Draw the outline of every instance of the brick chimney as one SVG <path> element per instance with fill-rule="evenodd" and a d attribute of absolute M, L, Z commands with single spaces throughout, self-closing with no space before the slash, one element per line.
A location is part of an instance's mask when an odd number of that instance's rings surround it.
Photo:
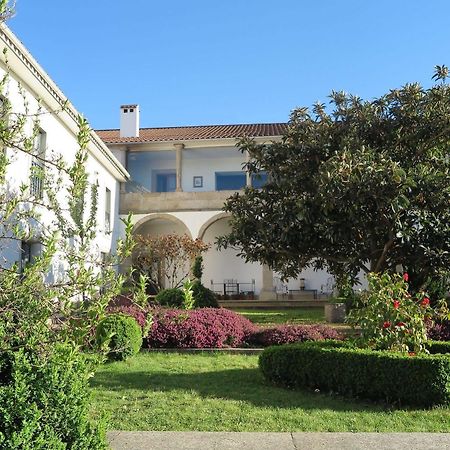
<path fill-rule="evenodd" d="M 139 137 L 139 105 L 135 104 L 130 105 L 123 105 L 120 107 L 121 111 L 120 120 L 120 137 Z"/>

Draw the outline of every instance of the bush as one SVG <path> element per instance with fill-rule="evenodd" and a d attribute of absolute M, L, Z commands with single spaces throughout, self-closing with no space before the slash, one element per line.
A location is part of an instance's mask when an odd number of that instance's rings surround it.
<path fill-rule="evenodd" d="M 450 341 L 450 320 L 442 320 L 427 326 L 427 334 L 428 338 L 433 340 L 440 341 Z"/>
<path fill-rule="evenodd" d="M 147 313 L 144 309 L 134 304 L 127 306 L 115 306 L 106 308 L 109 315 L 114 314 L 120 314 L 132 317 L 136 320 L 137 324 L 143 329 L 144 329 L 147 323 Z"/>
<path fill-rule="evenodd" d="M 323 342 L 313 342 L 268 348 L 260 355 L 259 366 L 265 378 L 275 383 L 289 387 L 319 389 L 325 391 L 330 391 L 353 397 L 362 397 L 375 400 L 382 400 L 420 406 L 430 406 L 442 404 L 450 404 L 450 359 L 448 355 L 409 354 L 389 351 L 377 351 L 351 348 L 339 342 L 327 341 Z"/>
<path fill-rule="evenodd" d="M 179 289 L 175 288 L 166 289 L 162 290 L 156 295 L 155 299 L 156 303 L 162 306 L 167 306 L 173 308 L 182 308 L 184 303 L 184 297 L 183 292 Z"/>
<path fill-rule="evenodd" d="M 430 353 L 431 354 L 437 354 L 439 353 L 444 354 L 449 354 L 450 356 L 450 342 L 444 341 L 431 341 L 427 342 L 427 349 Z"/>
<path fill-rule="evenodd" d="M 107 356 L 111 359 L 120 360 L 124 360 L 128 357 L 138 353 L 142 345 L 142 333 L 141 329 L 134 318 L 123 314 L 114 314 L 108 316 L 99 323 L 96 333 L 96 339 L 99 346 L 106 345 L 109 351 Z"/>
<path fill-rule="evenodd" d="M 219 308 L 204 308 L 196 310 L 153 310 L 153 322 L 147 340 L 149 347 L 178 348 L 209 348 L 236 347 L 244 344 L 255 330 L 255 326 L 247 319 L 240 315 L 228 310 Z"/>
<path fill-rule="evenodd" d="M 89 397 L 88 381 L 92 368 L 86 357 L 70 346 L 57 345 L 48 353 L 24 350 L 4 353 L 0 359 L 0 448 L 13 450 L 26 449 L 106 449 L 104 424 L 94 425 L 88 421 Z"/>
<path fill-rule="evenodd" d="M 360 327 L 360 333 L 357 342 L 362 347 L 370 347 L 376 350 L 387 350 L 419 352 L 423 350 L 427 337 L 426 333 L 425 320 L 431 316 L 430 300 L 424 292 L 418 292 L 414 298 L 408 293 L 408 273 L 403 275 L 383 273 L 372 273 L 368 274 L 369 289 L 361 297 L 361 308 L 351 310 L 346 320 L 354 327 Z"/>
<path fill-rule="evenodd" d="M 217 308 L 219 307 L 216 294 L 209 289 L 203 286 L 201 282 L 198 280 L 194 282 L 192 287 L 195 303 L 195 307 L 200 308 L 208 307 Z"/>
<path fill-rule="evenodd" d="M 271 328 L 261 329 L 252 334 L 250 338 L 250 343 L 263 346 L 277 345 L 308 341 L 315 341 L 327 339 L 343 339 L 338 332 L 332 328 L 324 325 L 281 325 Z"/>

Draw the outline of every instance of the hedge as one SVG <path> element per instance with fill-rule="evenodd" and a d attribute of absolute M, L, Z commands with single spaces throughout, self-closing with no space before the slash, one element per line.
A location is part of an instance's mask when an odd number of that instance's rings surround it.
<path fill-rule="evenodd" d="M 124 360 L 131 356 L 137 354 L 142 346 L 143 341 L 141 328 L 134 318 L 125 314 L 112 314 L 107 316 L 98 324 L 96 332 L 96 339 L 99 346 L 107 345 L 108 351 L 108 358 L 116 360 Z"/>
<path fill-rule="evenodd" d="M 153 318 L 152 325 L 147 338 L 148 347 L 156 348 L 209 348 L 238 347 L 245 343 L 250 335 L 255 331 L 256 327 L 246 318 L 230 310 L 219 308 L 203 308 L 195 310 L 182 310 L 156 309 L 152 310 Z"/>
<path fill-rule="evenodd" d="M 280 345 L 308 341 L 316 341 L 328 339 L 341 340 L 342 336 L 334 329 L 326 325 L 280 325 L 268 328 L 261 328 L 250 336 L 249 341 L 250 344 L 265 347 L 273 345 Z"/>
<path fill-rule="evenodd" d="M 410 355 L 402 353 L 351 348 L 342 342 L 326 341 L 322 342 L 311 342 L 268 348 L 260 355 L 259 362 L 260 369 L 267 380 L 289 388 L 309 388 L 335 392 L 345 396 L 375 400 L 384 400 L 390 403 L 395 403 L 427 407 L 435 405 L 450 404 L 450 354 L 430 354 Z M 438 347 L 435 342 L 430 345 L 430 352 L 450 350 L 447 346 Z"/>

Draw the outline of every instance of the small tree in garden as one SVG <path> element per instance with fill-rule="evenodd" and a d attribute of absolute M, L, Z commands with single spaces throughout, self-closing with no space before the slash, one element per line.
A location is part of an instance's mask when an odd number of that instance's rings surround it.
<path fill-rule="evenodd" d="M 369 289 L 361 297 L 361 307 L 352 310 L 347 318 L 347 322 L 356 327 L 360 327 L 360 334 L 356 341 L 361 346 L 384 350 L 394 350 L 414 352 L 423 351 L 427 339 L 426 326 L 426 321 L 431 319 L 434 314 L 430 306 L 430 300 L 425 292 L 420 292 L 413 297 L 408 291 L 408 277 L 406 273 L 402 276 L 397 274 L 391 275 L 386 273 L 380 274 L 373 273 L 368 275 Z"/>
<path fill-rule="evenodd" d="M 260 144 L 248 139 L 241 140 L 240 147 L 251 156 L 246 167 L 251 174 L 268 173 L 268 183 L 260 189 L 247 189 L 230 197 L 223 210 L 232 213 L 230 234 L 219 239 L 220 246 L 237 246 L 247 261 L 256 261 L 267 264 L 286 277 L 296 277 L 308 266 L 329 269 L 337 279 L 354 279 L 359 272 L 395 272 L 398 264 L 410 273 L 415 292 L 438 280 L 445 281 L 447 292 L 450 286 L 450 168 L 449 147 L 450 85 L 446 83 L 448 72 L 446 66 L 437 66 L 434 79 L 438 82 L 427 90 L 413 82 L 369 102 L 343 92 L 331 92 L 331 108 L 319 103 L 311 109 L 299 108 L 292 113 L 285 134 L 280 142 Z"/>
<path fill-rule="evenodd" d="M 90 131 L 86 121 L 79 116 L 78 150 L 73 161 L 69 162 L 60 155 L 37 148 L 35 144 L 39 134 L 39 120 L 43 114 L 56 114 L 65 109 L 64 103 L 59 111 L 45 112 L 38 106 L 32 107 L 25 91 L 21 91 L 23 96 L 22 113 L 14 111 L 9 100 L 7 87 L 12 80 L 7 73 L 0 81 L 0 94 L 2 101 L 0 119 L 0 191 L 0 243 L 2 252 L 26 242 L 39 244 L 41 252 L 25 264 L 11 264 L 0 258 L 0 448 L 79 448 L 100 449 L 106 446 L 101 427 L 90 422 L 88 415 L 89 394 L 88 381 L 95 367 L 95 360 L 82 354 L 80 348 L 91 343 L 92 329 L 103 316 L 110 298 L 120 292 L 122 277 L 116 274 L 115 266 L 131 253 L 131 219 L 125 220 L 126 238 L 118 242 L 116 254 L 107 262 L 102 262 L 93 241 L 98 229 L 96 221 L 97 187 L 86 171 Z M 34 161 L 29 178 L 20 185 L 14 185 L 11 175 L 15 163 L 21 159 Z M 0 1 L 0 16 L 9 15 L 8 2 Z"/>
<path fill-rule="evenodd" d="M 190 275 L 192 263 L 194 259 L 209 248 L 209 245 L 198 239 L 193 239 L 186 235 L 178 235 L 173 233 L 154 237 L 152 236 L 136 236 L 137 245 L 133 255 L 133 264 L 138 273 L 145 273 L 148 277 L 150 283 L 158 290 L 164 288 L 177 288 L 182 286 L 184 280 Z"/>

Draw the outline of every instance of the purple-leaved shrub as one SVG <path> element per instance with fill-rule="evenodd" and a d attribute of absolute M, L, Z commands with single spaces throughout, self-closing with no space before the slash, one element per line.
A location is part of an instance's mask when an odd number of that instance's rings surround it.
<path fill-rule="evenodd" d="M 261 329 L 254 333 L 252 335 L 249 343 L 253 345 L 265 346 L 278 345 L 307 341 L 318 341 L 326 339 L 333 339 L 338 340 L 343 338 L 335 329 L 325 325 L 280 325 L 272 328 Z"/>
<path fill-rule="evenodd" d="M 195 310 L 172 310 L 158 309 L 152 310 L 153 322 L 147 340 L 149 347 L 184 348 L 209 348 L 238 347 L 246 343 L 251 334 L 256 331 L 256 326 L 242 316 L 230 310 L 219 308 L 203 308 Z"/>

